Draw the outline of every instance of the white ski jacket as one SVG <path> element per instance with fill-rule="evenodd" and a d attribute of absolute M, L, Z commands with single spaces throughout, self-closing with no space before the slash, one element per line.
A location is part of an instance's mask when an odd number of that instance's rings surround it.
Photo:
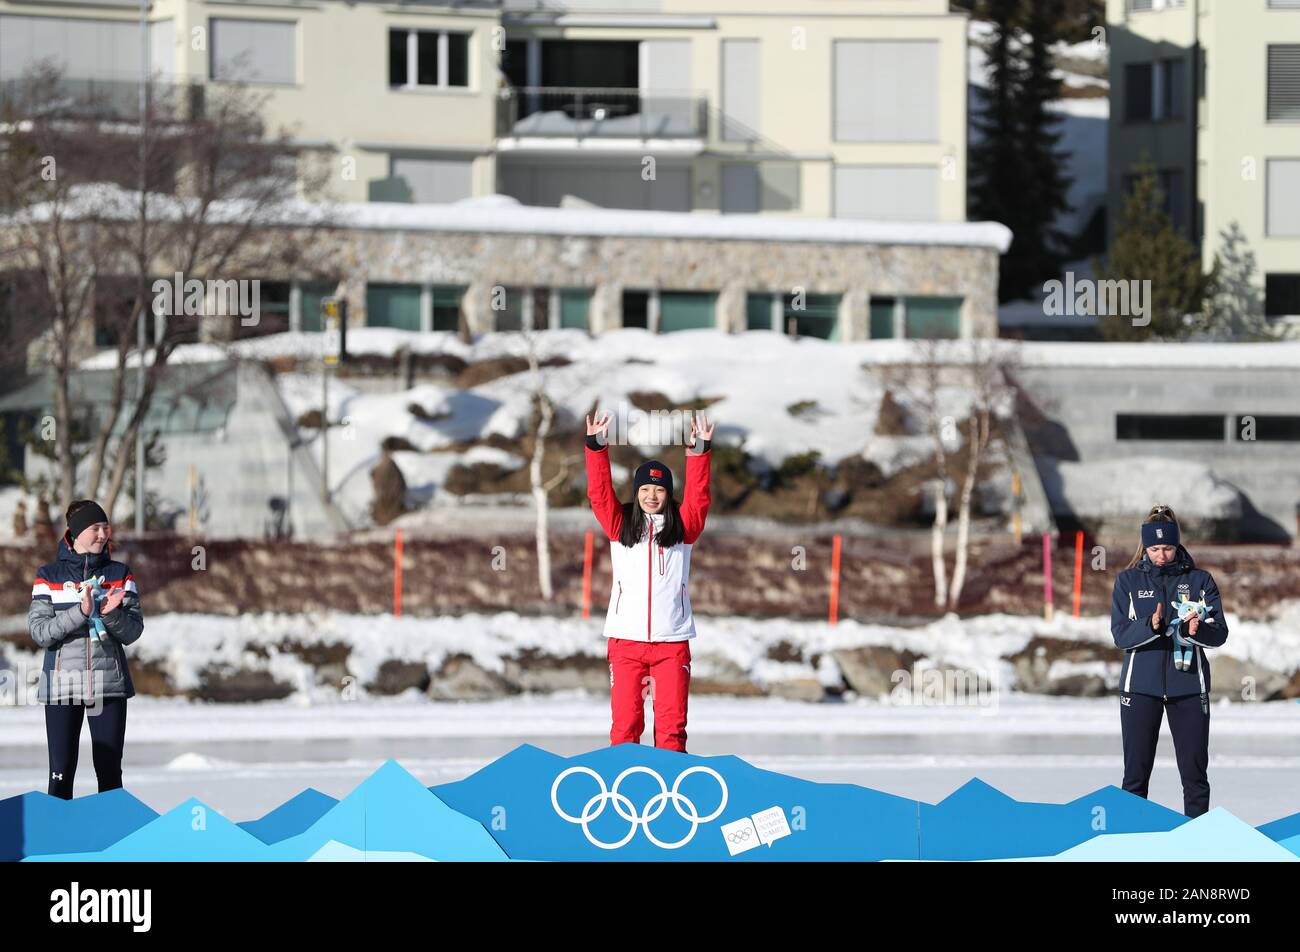
<path fill-rule="evenodd" d="M 710 503 L 709 486 L 711 450 L 686 457 L 686 477 L 680 511 L 685 531 L 683 543 L 664 548 L 653 539 L 663 525 L 663 513 L 648 514 L 650 529 L 631 549 L 618 541 L 622 523 L 622 506 L 614 493 L 610 471 L 608 449 L 592 450 L 588 445 L 586 453 L 589 498 L 595 514 L 610 542 L 612 570 L 611 594 L 604 627 L 604 636 L 643 641 L 680 641 L 694 637 L 696 632 L 688 591 L 691 553 L 694 543 L 702 533 Z"/>

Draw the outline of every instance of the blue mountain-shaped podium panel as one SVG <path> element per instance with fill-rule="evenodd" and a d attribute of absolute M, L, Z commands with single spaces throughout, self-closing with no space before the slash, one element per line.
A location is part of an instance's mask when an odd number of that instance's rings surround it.
<path fill-rule="evenodd" d="M 411 852 L 371 851 L 358 850 L 344 844 L 331 840 L 308 858 L 307 862 L 435 862 L 427 857 Z"/>
<path fill-rule="evenodd" d="M 63 860 L 68 859 L 116 861 L 153 860 L 232 861 L 306 861 L 332 841 L 362 852 L 409 852 L 440 860 L 505 860 L 505 855 L 479 823 L 450 809 L 396 762 L 390 760 L 301 831 L 269 845 L 197 800 L 189 800 L 100 852 L 30 856 L 30 860 Z M 304 804 L 300 804 L 275 820 L 302 819 Z"/>
<path fill-rule="evenodd" d="M 267 846 L 277 860 L 307 860 L 331 840 L 360 851 L 412 852 L 431 859 L 453 861 L 503 861 L 507 857 L 480 823 L 450 808 L 394 760 L 388 761 L 302 832 Z"/>
<path fill-rule="evenodd" d="M 264 843 L 273 844 L 304 832 L 340 801 L 312 788 L 308 788 L 257 820 L 241 822 L 237 825 Z"/>
<path fill-rule="evenodd" d="M 158 814 L 125 790 L 118 789 L 68 800 L 54 797 L 42 792 L 30 792 L 0 801 L 0 861 L 15 861 L 31 855 L 50 853 L 84 853 L 102 850 L 157 818 Z"/>
<path fill-rule="evenodd" d="M 0 842 L 9 857 L 33 860 L 196 861 L 601 860 L 850 860 L 987 859 L 1292 860 L 1300 858 L 1300 825 L 1294 815 L 1254 829 L 1220 808 L 1195 820 L 1108 786 L 1064 804 L 1020 802 L 975 778 L 935 805 L 858 786 L 818 783 L 759 769 L 735 756 L 703 757 L 628 743 L 567 758 L 524 744 L 461 781 L 428 788 L 393 760 L 385 763 L 340 801 L 309 788 L 258 819 L 236 824 L 194 798 L 160 816 L 123 789 L 65 802 L 36 792 L 0 801 Z"/>
<path fill-rule="evenodd" d="M 916 858 L 918 802 L 858 786 L 816 783 L 759 769 L 734 756 L 703 757 L 634 744 L 623 744 L 565 758 L 525 744 L 465 779 L 430 789 L 449 806 L 481 822 L 510 858 L 518 860 L 846 860 Z M 790 835 L 731 856 L 722 827 L 779 806 L 790 828 Z M 670 796 L 675 786 L 680 799 Z"/>
<path fill-rule="evenodd" d="M 26 861 L 243 861 L 263 859 L 266 846 L 213 809 L 195 798 L 191 798 L 111 845 L 97 852 L 31 855 Z"/>
<path fill-rule="evenodd" d="M 1216 808 L 1168 832 L 1155 832 L 1102 835 L 1047 859 L 1064 861 L 1223 862 L 1296 862 L 1300 858 L 1223 808 Z"/>
<path fill-rule="evenodd" d="M 1186 816 L 1110 785 L 1065 804 L 1018 801 L 977 778 L 970 781 L 935 805 L 919 804 L 920 858 L 928 860 L 967 860 L 1054 855 L 1105 832 L 1114 833 L 1169 831 L 1187 822 Z"/>
<path fill-rule="evenodd" d="M 1257 827 L 1258 831 L 1270 839 L 1280 842 L 1300 835 L 1300 812 Z"/>

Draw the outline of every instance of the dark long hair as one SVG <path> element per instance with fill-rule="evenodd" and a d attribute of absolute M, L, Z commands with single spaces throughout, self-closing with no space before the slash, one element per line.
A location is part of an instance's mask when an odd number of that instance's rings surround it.
<path fill-rule="evenodd" d="M 648 518 L 635 498 L 632 502 L 623 504 L 619 542 L 629 548 L 635 546 L 646 532 Z M 684 529 L 677 500 L 670 493 L 665 496 L 663 525 L 654 539 L 660 546 L 670 547 L 684 541 Z"/>
<path fill-rule="evenodd" d="M 1143 520 L 1143 524 L 1160 521 L 1174 522 L 1178 526 L 1178 520 L 1172 508 L 1164 505 L 1155 505 Z M 1132 568 L 1138 565 L 1145 555 L 1145 546 L 1139 541 L 1137 552 L 1125 568 Z M 1181 525 L 1179 531 L 1181 536 Z"/>

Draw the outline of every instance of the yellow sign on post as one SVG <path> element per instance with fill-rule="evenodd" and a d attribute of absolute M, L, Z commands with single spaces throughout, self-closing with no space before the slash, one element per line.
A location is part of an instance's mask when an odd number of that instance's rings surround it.
<path fill-rule="evenodd" d="M 331 367 L 338 365 L 342 348 L 342 338 L 347 305 L 342 299 L 335 297 L 327 297 L 322 300 L 323 358 L 324 364 Z"/>

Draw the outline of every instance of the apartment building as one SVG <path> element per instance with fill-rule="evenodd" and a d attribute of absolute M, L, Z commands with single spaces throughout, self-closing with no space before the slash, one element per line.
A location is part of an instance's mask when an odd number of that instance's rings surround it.
<path fill-rule="evenodd" d="M 1109 212 L 1114 226 L 1135 165 L 1146 155 L 1156 167 L 1172 219 L 1201 250 L 1206 267 L 1223 248 L 1222 232 L 1236 225 L 1257 263 L 1260 296 L 1269 319 L 1300 321 L 1300 0 L 1107 0 L 1108 38 L 1111 50 L 1111 120 L 1109 142 Z"/>
<path fill-rule="evenodd" d="M 268 125 L 290 130 L 299 152 L 333 164 L 332 196 L 345 203 L 472 204 L 498 194 L 555 212 L 554 231 L 572 233 L 572 219 L 593 206 L 650 214 L 617 226 L 692 235 L 689 224 L 659 228 L 652 214 L 767 217 L 775 222 L 840 219 L 897 224 L 941 224 L 954 229 L 926 252 L 923 239 L 907 238 L 909 268 L 891 270 L 887 246 L 859 238 L 860 267 L 851 256 L 813 294 L 822 319 L 789 320 L 778 297 L 792 297 L 792 286 L 748 287 L 743 320 L 715 298 L 735 299 L 724 287 L 689 288 L 705 299 L 673 298 L 672 275 L 628 303 L 619 292 L 588 329 L 637 325 L 665 330 L 695 326 L 758 327 L 849 338 L 874 326 L 880 335 L 959 336 L 995 334 L 996 254 L 1005 243 L 974 227 L 963 237 L 966 190 L 967 21 L 943 0 L 474 0 L 391 4 L 334 0 L 154 0 L 148 11 L 150 68 L 164 80 L 197 84 L 247 83 L 266 93 Z M 128 0 L 3 0 L 0 4 L 0 81 L 14 79 L 41 59 L 54 60 L 73 81 L 132 84 L 139 71 L 142 45 L 136 5 Z M 514 288 L 518 277 L 478 272 L 459 281 L 370 281 L 362 293 L 347 276 L 351 322 L 437 331 L 465 319 L 465 289 L 491 282 L 512 286 L 494 320 L 469 319 L 474 329 L 515 326 L 536 300 L 549 302 L 551 327 L 586 320 L 595 288 Z M 318 299 L 335 291 L 333 283 L 264 274 L 272 328 L 318 327 Z M 993 250 L 975 266 L 946 267 L 941 258 L 960 245 Z M 755 249 L 739 252 L 723 227 L 709 253 L 720 261 L 753 259 Z M 812 261 L 775 270 L 816 275 Z M 409 273 L 446 270 L 417 265 Z"/>

